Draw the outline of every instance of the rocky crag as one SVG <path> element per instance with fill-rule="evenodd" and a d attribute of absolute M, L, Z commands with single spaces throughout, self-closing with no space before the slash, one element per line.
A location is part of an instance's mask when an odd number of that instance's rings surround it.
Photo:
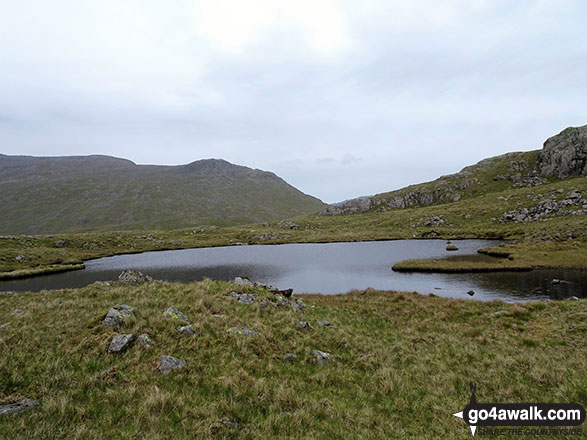
<path fill-rule="evenodd" d="M 354 214 L 372 211 L 384 211 L 445 203 L 457 202 L 464 199 L 513 188 L 542 185 L 554 179 L 563 179 L 575 176 L 587 176 L 587 125 L 580 127 L 569 127 L 557 135 L 546 140 L 542 150 L 526 152 L 511 153 L 486 159 L 474 165 L 465 168 L 458 173 L 441 177 L 437 180 L 366 198 L 358 198 L 327 207 L 319 213 L 326 215 Z"/>

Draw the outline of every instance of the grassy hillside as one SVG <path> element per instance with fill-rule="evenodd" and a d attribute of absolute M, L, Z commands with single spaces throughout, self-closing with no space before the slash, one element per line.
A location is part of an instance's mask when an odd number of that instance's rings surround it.
<path fill-rule="evenodd" d="M 0 438 L 102 439 L 285 438 L 358 438 L 470 439 L 471 433 L 463 421 L 450 415 L 463 409 L 469 398 L 469 382 L 476 382 L 480 402 L 577 402 L 587 405 L 587 300 L 524 304 L 484 303 L 389 292 L 355 292 L 348 295 L 305 297 L 306 308 L 298 314 L 291 307 L 261 306 L 261 300 L 276 301 L 272 294 L 260 288 L 243 288 L 260 296 L 252 305 L 240 304 L 226 294 L 242 287 L 220 282 L 207 281 L 193 284 L 95 285 L 76 290 L 0 295 L 0 324 L 8 323 L 0 332 L 0 350 L 11 355 L 0 356 L 0 405 L 28 398 L 39 400 L 40 405 L 16 415 L 0 417 Z M 117 333 L 139 334 L 149 332 L 154 344 L 150 349 L 136 343 L 122 354 L 106 353 L 112 339 Z M 129 304 L 136 313 L 116 331 L 104 327 L 101 322 L 109 308 L 117 304 Z M 174 328 L 182 323 L 163 318 L 163 311 L 173 305 L 188 316 L 196 333 L 192 336 L 180 335 Z M 161 355 L 171 355 L 187 362 L 184 368 L 164 376 L 156 370 Z M 226 332 L 235 325 L 259 332 L 257 337 L 249 338 Z M 320 365 L 314 360 L 313 349 L 340 356 Z M 303 330 L 297 322 L 306 320 L 312 328 Z M 318 320 L 329 320 L 331 327 L 318 326 Z M 294 360 L 282 360 L 288 352 L 297 355 Z"/>
<path fill-rule="evenodd" d="M 222 160 L 204 160 L 181 166 L 153 166 L 137 165 L 127 160 L 103 156 L 42 158 L 0 155 L 0 204 L 3 209 L 0 219 L 0 234 L 27 234 L 122 230 L 176 229 L 201 224 L 226 226 L 285 218 L 318 211 L 325 206 L 320 200 L 302 193 L 272 173 L 234 165 Z"/>

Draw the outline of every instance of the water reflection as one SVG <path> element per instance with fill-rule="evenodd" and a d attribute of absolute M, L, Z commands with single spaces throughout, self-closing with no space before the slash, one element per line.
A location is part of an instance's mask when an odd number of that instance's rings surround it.
<path fill-rule="evenodd" d="M 413 258 L 440 258 L 448 255 L 444 240 L 401 240 L 397 241 L 363 242 L 323 244 L 296 244 L 265 246 L 241 246 L 167 251 L 109 257 L 86 262 L 86 270 L 23 280 L 0 282 L 0 290 L 41 290 L 84 286 L 98 280 L 116 279 L 121 270 L 131 268 L 143 271 L 156 278 L 172 281 L 190 282 L 207 278 L 226 280 L 245 275 L 253 280 L 286 288 L 294 288 L 297 293 L 321 293 L 330 294 L 371 287 L 378 289 L 408 291 L 469 299 L 466 291 L 475 290 L 474 299 L 516 301 L 531 299 L 562 298 L 573 295 L 584 296 L 587 273 L 579 271 L 538 271 L 522 273 L 450 274 L 414 274 L 393 272 L 391 268 L 396 262 Z M 479 240 L 455 240 L 458 250 L 450 255 L 473 255 L 479 248 L 495 245 L 495 241 Z M 567 280 L 571 284 L 552 285 L 552 278 Z"/>

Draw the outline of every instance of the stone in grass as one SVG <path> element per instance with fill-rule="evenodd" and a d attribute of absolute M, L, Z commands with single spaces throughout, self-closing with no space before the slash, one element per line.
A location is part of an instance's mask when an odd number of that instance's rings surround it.
<path fill-rule="evenodd" d="M 306 321 L 299 321 L 298 324 L 298 328 L 302 329 L 303 330 L 311 329 L 311 325 Z"/>
<path fill-rule="evenodd" d="M 23 313 L 25 312 L 21 309 L 14 309 L 11 313 L 11 315 L 18 315 Z"/>
<path fill-rule="evenodd" d="M 176 331 L 181 334 L 186 335 L 194 335 L 195 333 L 195 331 L 192 325 L 188 325 L 184 326 L 180 326 L 176 327 Z"/>
<path fill-rule="evenodd" d="M 174 370 L 179 370 L 183 368 L 186 364 L 186 362 L 174 357 L 165 355 L 160 357 L 160 361 L 158 366 L 158 370 L 165 375 Z"/>
<path fill-rule="evenodd" d="M 133 334 L 121 334 L 115 336 L 112 340 L 109 346 L 108 351 L 110 353 L 120 353 L 124 351 L 130 347 L 135 338 Z"/>
<path fill-rule="evenodd" d="M 319 320 L 321 321 L 317 321 L 317 325 L 327 327 L 333 326 L 332 325 L 329 321 L 325 320 Z"/>
<path fill-rule="evenodd" d="M 287 353 L 281 358 L 285 361 L 292 361 L 297 359 L 297 356 L 295 354 L 291 353 Z"/>
<path fill-rule="evenodd" d="M 143 346 L 148 348 L 152 346 L 154 344 L 153 343 L 152 339 L 149 334 L 145 333 L 143 334 L 141 334 L 137 339 L 137 343 Z"/>
<path fill-rule="evenodd" d="M 256 337 L 260 335 L 257 332 L 243 328 L 239 327 L 233 327 L 228 329 L 227 330 L 228 333 L 233 334 L 240 336 L 251 337 Z"/>
<path fill-rule="evenodd" d="M 110 309 L 106 315 L 102 323 L 105 327 L 113 328 L 114 329 L 119 327 L 125 320 L 134 315 L 134 310 L 131 306 L 125 305 L 116 305 Z"/>
<path fill-rule="evenodd" d="M 17 402 L 10 404 L 4 405 L 0 405 L 0 416 L 4 415 L 8 415 L 22 411 L 33 407 L 39 405 L 39 401 L 31 399 L 24 399 Z"/>
<path fill-rule="evenodd" d="M 340 359 L 340 357 L 323 351 L 317 350 L 313 350 L 313 357 L 314 361 L 318 364 L 323 364 L 328 362 L 333 359 Z"/>
<path fill-rule="evenodd" d="M 277 293 L 275 295 L 276 300 L 278 305 L 282 306 L 286 306 L 289 304 L 288 302 L 281 294 Z"/>
<path fill-rule="evenodd" d="M 459 250 L 458 247 L 453 244 L 449 244 L 446 246 L 446 250 L 449 251 L 455 251 Z"/>
<path fill-rule="evenodd" d="M 234 421 L 235 420 L 225 418 L 225 419 L 222 420 L 222 423 L 226 426 L 232 428 L 236 428 L 239 426 L 238 422 Z"/>
<path fill-rule="evenodd" d="M 0 327 L 0 331 L 1 331 L 9 324 L 7 323 L 3 324 L 1 324 Z"/>
<path fill-rule="evenodd" d="M 185 322 L 189 324 L 189 320 L 186 315 L 173 306 L 170 306 L 163 314 L 163 316 L 168 319 L 178 319 Z"/>

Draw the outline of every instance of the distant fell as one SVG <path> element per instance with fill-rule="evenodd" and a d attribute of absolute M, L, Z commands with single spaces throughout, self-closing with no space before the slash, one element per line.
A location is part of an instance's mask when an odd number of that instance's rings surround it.
<path fill-rule="evenodd" d="M 298 190 L 273 173 L 232 164 L 222 159 L 208 159 L 177 166 L 138 165 L 129 160 L 100 155 L 60 157 L 9 156 L 0 154 L 0 234 L 28 234 L 124 230 L 173 229 L 203 225 L 229 226 L 280 219 L 317 212 L 326 206 L 323 202 Z"/>

